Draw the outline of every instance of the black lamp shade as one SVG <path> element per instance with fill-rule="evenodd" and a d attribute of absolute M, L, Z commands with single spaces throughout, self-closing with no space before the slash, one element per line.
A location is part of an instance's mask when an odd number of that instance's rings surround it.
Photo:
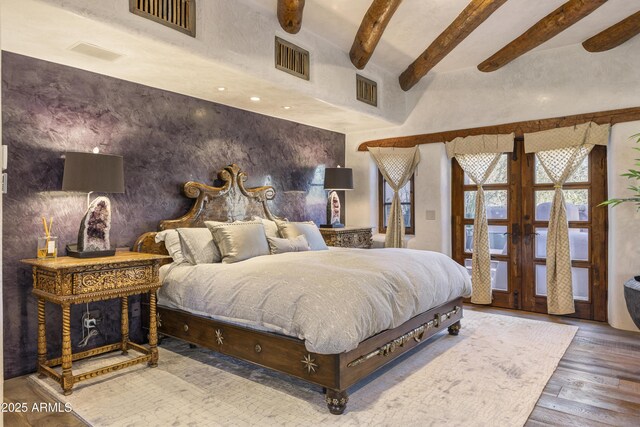
<path fill-rule="evenodd" d="M 325 168 L 324 187 L 325 189 L 334 190 L 353 190 L 353 176 L 351 168 Z"/>
<path fill-rule="evenodd" d="M 65 162 L 62 187 L 63 192 L 64 191 L 115 193 L 124 193 L 123 156 L 76 152 L 67 152 L 65 155 Z"/>

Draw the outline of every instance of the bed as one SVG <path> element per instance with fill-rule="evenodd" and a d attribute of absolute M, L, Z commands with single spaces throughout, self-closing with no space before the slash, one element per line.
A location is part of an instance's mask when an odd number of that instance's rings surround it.
<path fill-rule="evenodd" d="M 260 256 L 232 264 L 170 264 L 162 267 L 163 286 L 160 291 L 157 310 L 158 332 L 303 379 L 323 387 L 328 408 L 332 414 L 343 414 L 348 401 L 347 389 L 399 356 L 422 344 L 430 337 L 446 329 L 452 335 L 458 335 L 463 312 L 462 299 L 471 293 L 470 279 L 464 268 L 444 255 L 430 252 L 399 249 L 368 250 L 364 249 L 331 248 L 325 251 L 299 252 Z M 223 186 L 217 187 L 190 181 L 184 185 L 184 195 L 195 200 L 190 210 L 178 219 L 160 221 L 159 230 L 142 234 L 133 246 L 135 251 L 168 254 L 164 244 L 156 242 L 155 235 L 162 230 L 202 227 L 206 221 L 230 222 L 258 217 L 276 221 L 267 204 L 276 194 L 271 186 L 245 188 L 246 174 L 236 165 L 230 165 L 217 174 Z"/>

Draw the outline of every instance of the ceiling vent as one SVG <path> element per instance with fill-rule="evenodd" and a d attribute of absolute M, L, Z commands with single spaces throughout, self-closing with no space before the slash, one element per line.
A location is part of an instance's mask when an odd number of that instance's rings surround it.
<path fill-rule="evenodd" d="M 277 37 L 275 37 L 275 67 L 278 69 L 286 72 L 302 79 L 309 80 L 310 76 L 309 57 L 309 52 L 295 45 Z"/>
<path fill-rule="evenodd" d="M 130 11 L 137 15 L 151 20 L 179 31 L 189 35 L 195 38 L 196 10 L 196 0 L 130 0 Z"/>
<path fill-rule="evenodd" d="M 74 52 L 93 57 L 99 59 L 112 62 L 122 57 L 123 55 L 117 53 L 94 45 L 82 42 L 78 42 L 68 49 Z"/>
<path fill-rule="evenodd" d="M 377 88 L 377 83 L 360 75 L 356 74 L 356 98 L 360 101 L 377 107 L 378 103 Z"/>

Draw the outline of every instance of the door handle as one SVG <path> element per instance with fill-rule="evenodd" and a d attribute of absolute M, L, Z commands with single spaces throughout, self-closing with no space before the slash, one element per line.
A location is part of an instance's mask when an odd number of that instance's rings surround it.
<path fill-rule="evenodd" d="M 519 235 L 519 224 L 512 224 L 512 232 L 506 232 L 501 234 L 504 235 L 513 235 L 514 237 L 518 237 Z"/>
<path fill-rule="evenodd" d="M 529 239 L 534 235 L 539 235 L 539 233 L 535 232 L 533 232 L 533 226 L 530 224 L 525 224 L 524 227 L 524 235 Z"/>
<path fill-rule="evenodd" d="M 512 238 L 513 243 L 517 243 L 517 240 L 520 236 L 520 224 L 518 223 L 513 223 L 511 226 L 511 232 L 506 232 L 501 234 L 504 236 L 511 236 Z"/>

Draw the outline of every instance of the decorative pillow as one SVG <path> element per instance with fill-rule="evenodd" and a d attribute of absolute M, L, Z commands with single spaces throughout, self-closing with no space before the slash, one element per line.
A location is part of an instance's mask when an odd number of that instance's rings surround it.
<path fill-rule="evenodd" d="M 178 264 L 182 263 L 186 261 L 182 248 L 178 232 L 174 229 L 170 229 L 159 232 L 155 235 L 155 242 L 158 243 L 164 242 L 166 248 L 169 254 L 173 259 L 174 263 Z"/>
<path fill-rule="evenodd" d="M 292 239 L 300 235 L 304 235 L 309 244 L 310 250 L 327 250 L 328 248 L 317 226 L 312 222 L 288 222 L 278 221 L 277 223 L 279 231 L 283 238 Z"/>
<path fill-rule="evenodd" d="M 221 262 L 221 255 L 208 228 L 178 228 L 177 230 L 181 241 L 184 255 L 187 261 L 192 264 L 204 264 Z"/>
<path fill-rule="evenodd" d="M 276 222 L 265 218 L 257 217 L 259 216 L 254 216 L 252 219 L 255 221 L 261 221 L 264 227 L 266 236 L 267 238 L 272 237 L 280 238 L 282 236 L 280 236 Z"/>
<path fill-rule="evenodd" d="M 271 237 L 267 236 L 267 238 L 270 249 L 271 254 L 279 254 L 289 252 L 295 252 L 308 251 L 310 250 L 309 245 L 304 235 L 300 235 L 292 239 L 279 238 L 275 237 Z"/>
<path fill-rule="evenodd" d="M 220 251 L 223 263 L 232 263 L 248 259 L 253 257 L 270 254 L 269 247 L 265 233 L 265 228 L 261 221 L 249 221 L 229 223 L 218 223 L 211 221 L 204 222 L 211 232 L 211 234 Z"/>

